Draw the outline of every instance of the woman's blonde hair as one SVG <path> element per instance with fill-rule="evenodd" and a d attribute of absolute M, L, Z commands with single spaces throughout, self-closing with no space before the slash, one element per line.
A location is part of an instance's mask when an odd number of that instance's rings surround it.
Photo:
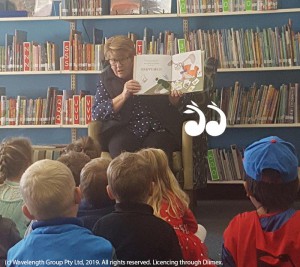
<path fill-rule="evenodd" d="M 122 35 L 115 35 L 117 36 L 110 37 L 106 42 L 104 46 L 104 51 L 105 59 L 108 60 L 112 58 L 110 57 L 116 53 L 122 53 L 127 55 L 128 56 L 133 57 L 135 54 L 135 48 L 134 44 L 132 40 L 126 36 Z"/>
<path fill-rule="evenodd" d="M 168 205 L 168 209 L 170 209 L 176 217 L 181 217 L 185 211 L 188 207 L 189 203 L 189 199 L 186 193 L 181 189 L 179 184 L 176 178 L 170 169 L 167 156 L 164 151 L 160 149 L 150 148 L 141 149 L 138 153 L 144 156 L 148 160 L 154 171 L 154 188 L 153 193 L 148 202 L 148 204 L 152 206 L 154 210 L 154 214 L 159 217 L 161 217 L 160 212 L 161 205 L 163 200 L 167 201 Z"/>
<path fill-rule="evenodd" d="M 64 217 L 69 216 L 69 213 L 75 202 L 75 182 L 70 169 L 62 163 L 56 160 L 44 159 L 46 160 L 40 160 L 32 164 L 23 174 L 20 181 L 20 189 L 25 203 L 30 213 L 38 220 L 46 220 L 59 217 Z"/>
<path fill-rule="evenodd" d="M 5 139 L 1 142 L 0 147 L 0 183 L 3 183 L 4 180 L 14 178 L 21 177 L 22 173 L 26 170 L 26 168 L 32 164 L 33 158 L 33 151 L 31 143 L 29 139 L 22 137 L 14 137 Z"/>

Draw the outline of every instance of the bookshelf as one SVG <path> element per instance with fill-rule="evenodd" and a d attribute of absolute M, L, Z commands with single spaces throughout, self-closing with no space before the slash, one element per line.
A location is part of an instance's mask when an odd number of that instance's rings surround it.
<path fill-rule="evenodd" d="M 59 56 L 62 56 L 63 51 L 62 46 L 64 40 L 68 40 L 71 30 L 75 29 L 82 32 L 85 41 L 90 41 L 91 35 L 91 28 L 96 27 L 102 29 L 105 37 L 109 37 L 116 34 L 126 34 L 129 30 L 142 37 L 144 27 L 149 26 L 162 30 L 169 29 L 182 35 L 182 18 L 179 18 L 177 13 L 173 12 L 173 14 L 125 15 L 80 16 L 65 16 L 37 17 L 30 17 L 0 18 L 0 45 L 4 45 L 5 34 L 14 34 L 15 29 L 22 30 L 27 32 L 27 40 L 39 42 L 52 41 L 59 45 Z M 96 85 L 100 71 L 72 71 L 64 70 L 42 71 L 0 71 L 0 86 L 6 87 L 6 93 L 7 97 L 14 97 L 21 95 L 30 98 L 46 97 L 47 89 L 48 86 L 54 86 L 60 89 L 72 89 L 73 91 L 84 89 L 90 90 L 93 96 L 96 91 Z M 0 125 L 0 138 L 2 139 L 8 136 L 17 135 L 25 135 L 32 139 L 34 144 L 39 144 L 68 143 L 75 139 L 79 136 L 87 134 L 87 125 Z"/>
<path fill-rule="evenodd" d="M 195 13 L 179 14 L 185 21 L 187 29 L 190 31 L 201 29 L 207 31 L 221 29 L 256 29 L 258 26 L 260 29 L 267 28 L 280 27 L 288 22 L 291 17 L 293 29 L 297 34 L 300 30 L 299 16 L 300 8 L 300 2 L 295 0 L 290 1 L 278 1 L 280 5 L 279 9 L 275 10 L 253 11 L 246 11 L 206 13 Z M 293 143 L 296 147 L 299 156 L 300 158 L 300 142 L 297 137 L 300 133 L 300 123 L 254 124 L 240 124 L 228 125 L 225 133 L 218 137 L 209 137 L 208 142 L 209 148 L 224 148 L 228 149 L 231 144 L 237 144 L 239 148 L 243 148 L 255 141 L 269 135 L 276 135 Z M 234 86 L 234 82 L 238 81 L 249 88 L 254 82 L 267 85 L 272 84 L 277 88 L 284 83 L 299 83 L 300 66 L 281 66 L 271 67 L 253 67 L 249 68 L 245 67 L 218 68 L 216 86 L 218 88 Z M 208 181 L 209 184 L 238 184 L 243 183 L 239 180 L 231 180 L 227 181 Z"/>
<path fill-rule="evenodd" d="M 90 33 L 93 26 L 103 30 L 103 35 L 108 37 L 117 34 L 124 34 L 131 31 L 142 37 L 145 26 L 151 28 L 156 37 L 160 31 L 169 30 L 176 33 L 180 38 L 191 29 L 200 29 L 242 28 L 269 27 L 285 25 L 290 17 L 296 32 L 300 32 L 300 24 L 299 20 L 300 6 L 299 0 L 282 1 L 283 7 L 277 10 L 206 13 L 182 14 L 178 11 L 172 14 L 154 15 L 117 15 L 87 16 L 63 16 L 19 18 L 0 18 L 0 39 L 3 45 L 5 33 L 13 33 L 15 29 L 27 30 L 30 40 L 43 41 L 52 40 L 59 44 L 59 54 L 62 55 L 62 41 L 69 39 L 70 29 L 75 28 L 82 31 L 85 39 L 92 37 Z M 56 71 L 0 72 L 0 86 L 6 86 L 8 96 L 25 95 L 29 97 L 45 97 L 48 85 L 57 86 L 61 89 L 89 89 L 93 95 L 96 89 L 96 85 L 100 71 L 74 71 L 54 70 Z M 300 142 L 294 138 L 300 134 L 300 124 L 275 124 L 230 125 L 224 134 L 219 137 L 209 138 L 209 147 L 226 147 L 230 144 L 236 143 L 243 147 L 265 135 L 276 134 L 296 144 L 300 155 Z M 247 85 L 257 82 L 261 84 L 273 83 L 277 86 L 283 82 L 300 82 L 299 76 L 300 66 L 284 67 L 236 68 L 218 68 L 216 87 L 232 85 L 234 81 L 238 80 Z M 0 138 L 13 135 L 25 135 L 29 137 L 37 144 L 68 143 L 77 136 L 87 135 L 86 125 L 19 125 L 17 126 L 0 126 Z M 236 181 L 226 181 L 231 184 Z"/>

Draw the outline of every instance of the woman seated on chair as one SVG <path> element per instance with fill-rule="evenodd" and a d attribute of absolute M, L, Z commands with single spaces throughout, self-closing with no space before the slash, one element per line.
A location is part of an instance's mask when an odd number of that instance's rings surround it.
<path fill-rule="evenodd" d="M 103 150 L 109 151 L 112 158 L 116 157 L 123 151 L 133 152 L 143 148 L 150 147 L 159 148 L 165 151 L 170 161 L 172 157 L 172 152 L 178 150 L 181 144 L 181 132 L 183 113 L 177 109 L 181 102 L 181 94 L 175 90 L 168 95 L 135 95 L 140 91 L 141 87 L 139 83 L 133 79 L 133 66 L 135 51 L 134 43 L 130 39 L 125 36 L 118 35 L 108 39 L 104 47 L 105 58 L 109 61 L 110 67 L 100 75 L 101 79 L 98 85 L 92 112 L 93 120 L 102 120 L 101 137 L 101 143 Z"/>

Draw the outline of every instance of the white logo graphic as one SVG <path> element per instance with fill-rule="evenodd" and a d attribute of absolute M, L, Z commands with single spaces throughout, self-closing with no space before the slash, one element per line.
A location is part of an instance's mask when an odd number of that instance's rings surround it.
<path fill-rule="evenodd" d="M 210 102 L 214 105 L 207 105 L 207 107 L 214 110 L 219 113 L 220 117 L 220 122 L 214 121 L 209 121 L 206 125 L 206 119 L 204 113 L 200 110 L 198 105 L 195 102 L 191 101 L 193 105 L 187 105 L 188 109 L 184 111 L 184 113 L 189 114 L 195 113 L 195 112 L 199 115 L 199 119 L 198 122 L 193 120 L 188 121 L 185 125 L 185 130 L 188 135 L 193 136 L 197 136 L 203 133 L 205 129 L 207 133 L 211 136 L 219 136 L 225 131 L 227 123 L 226 122 L 226 117 L 223 111 L 219 108 L 217 106 L 214 102 Z"/>

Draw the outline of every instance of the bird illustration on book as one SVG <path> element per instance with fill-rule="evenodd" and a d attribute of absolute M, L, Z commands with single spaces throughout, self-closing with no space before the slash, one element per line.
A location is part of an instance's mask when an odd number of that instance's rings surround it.
<path fill-rule="evenodd" d="M 160 86 L 157 88 L 156 88 L 154 93 L 157 94 L 163 94 L 167 92 L 165 91 L 171 91 L 171 83 L 168 81 L 161 78 L 156 77 L 158 78 L 154 79 L 158 82 L 156 83 Z"/>

